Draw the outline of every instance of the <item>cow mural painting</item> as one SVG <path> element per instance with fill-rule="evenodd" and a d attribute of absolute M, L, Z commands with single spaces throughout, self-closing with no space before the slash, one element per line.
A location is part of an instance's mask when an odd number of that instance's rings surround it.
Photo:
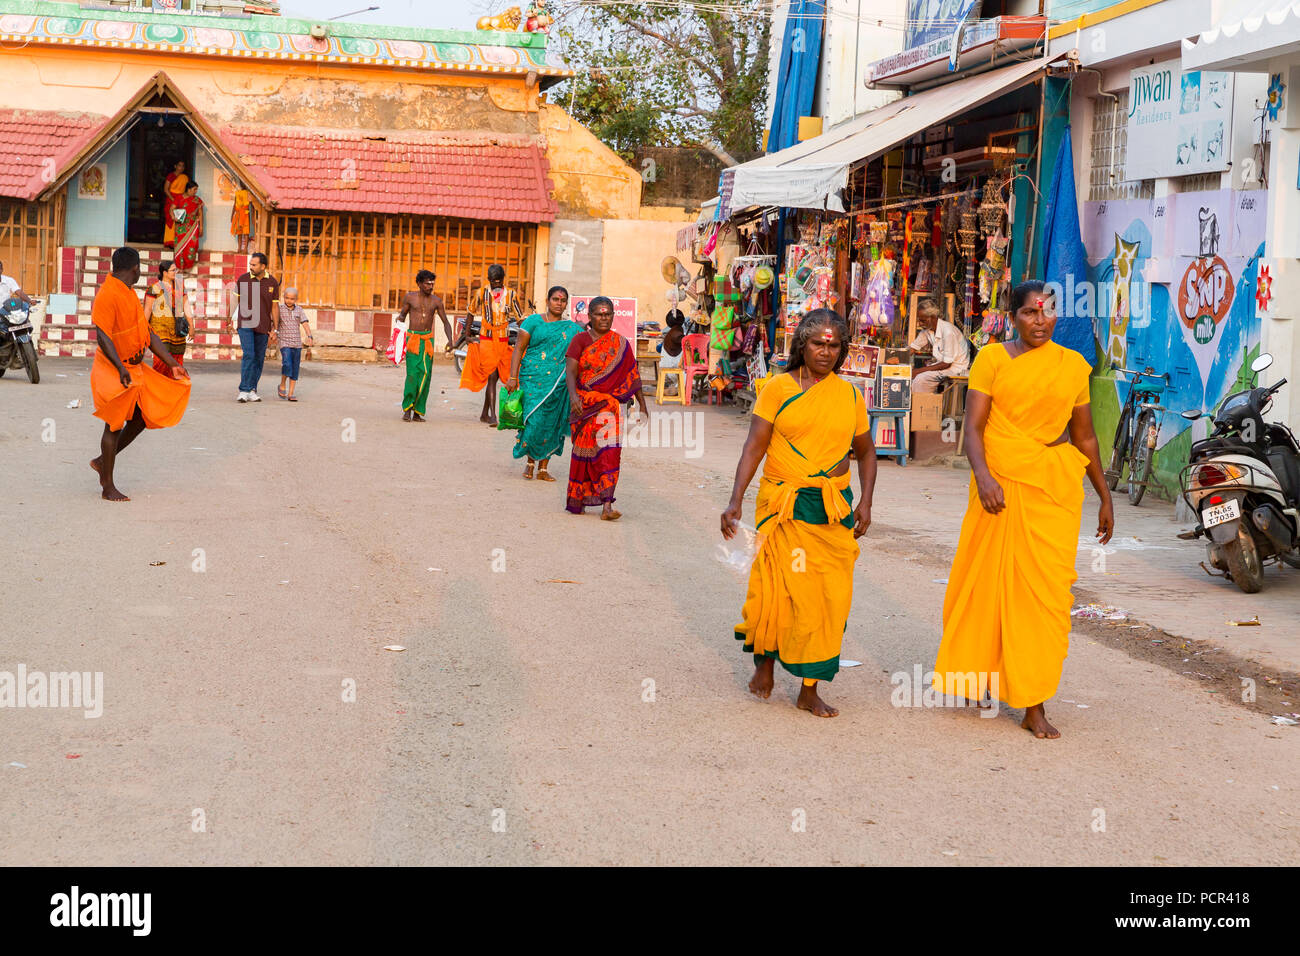
<path fill-rule="evenodd" d="M 1259 349 L 1260 323 L 1256 310 L 1258 263 L 1263 251 L 1265 194 L 1261 191 L 1223 190 L 1177 194 L 1155 199 L 1085 202 L 1082 227 L 1097 314 L 1094 324 L 1099 358 L 1092 384 L 1093 412 L 1104 460 L 1108 459 L 1116 423 L 1130 386 L 1113 369 L 1150 367 L 1170 375 L 1155 458 L 1153 491 L 1169 500 L 1176 494 L 1178 471 L 1186 464 L 1191 441 L 1202 436 L 1203 424 L 1188 425 L 1177 413 L 1187 409 L 1213 410 L 1226 395 L 1240 388 Z"/>

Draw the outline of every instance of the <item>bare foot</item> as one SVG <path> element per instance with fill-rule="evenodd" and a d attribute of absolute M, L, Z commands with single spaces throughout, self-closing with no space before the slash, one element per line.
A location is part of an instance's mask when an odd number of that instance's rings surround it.
<path fill-rule="evenodd" d="M 404 412 L 402 421 L 408 422 L 412 421 L 412 411 L 408 409 Z"/>
<path fill-rule="evenodd" d="M 620 512 L 606 506 L 606 509 L 602 511 L 601 520 L 610 521 L 618 520 L 622 516 Z"/>
<path fill-rule="evenodd" d="M 480 416 L 480 421 L 484 423 L 491 424 L 495 424 L 494 420 L 490 418 L 486 410 L 484 410 Z"/>
<path fill-rule="evenodd" d="M 411 420 L 415 422 L 424 422 L 427 420 L 417 412 L 413 412 Z"/>
<path fill-rule="evenodd" d="M 1047 721 L 1043 704 L 1038 704 L 1027 708 L 1021 726 L 1025 729 L 1031 731 L 1037 739 L 1058 739 L 1061 735 L 1059 731 Z"/>
<path fill-rule="evenodd" d="M 763 699 L 769 698 L 774 686 L 774 660 L 770 658 L 764 658 L 755 664 L 755 671 L 748 686 L 749 691 L 756 696 Z"/>
<path fill-rule="evenodd" d="M 102 460 L 102 456 L 91 460 L 89 463 L 90 467 L 98 474 L 100 473 L 100 468 Z"/>
<path fill-rule="evenodd" d="M 484 421 L 491 427 L 494 427 L 499 423 L 497 418 L 494 414 L 487 417 Z"/>
<path fill-rule="evenodd" d="M 130 501 L 129 497 L 118 490 L 111 484 L 102 488 L 102 498 L 109 501 L 120 502 Z"/>
<path fill-rule="evenodd" d="M 809 711 L 815 716 L 824 717 L 833 717 L 838 715 L 839 711 L 822 700 L 817 693 L 817 688 L 815 684 L 802 686 L 796 702 L 798 708 Z"/>

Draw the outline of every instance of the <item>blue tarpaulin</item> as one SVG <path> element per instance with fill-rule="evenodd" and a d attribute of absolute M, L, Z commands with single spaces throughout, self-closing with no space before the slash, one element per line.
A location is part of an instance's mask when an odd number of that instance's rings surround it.
<path fill-rule="evenodd" d="M 768 154 L 787 148 L 798 142 L 799 117 L 811 115 L 818 74 L 826 5 L 824 0 L 794 0 L 789 9 L 782 43 L 774 110 L 767 145 Z"/>
<path fill-rule="evenodd" d="M 1062 289 L 1081 289 L 1089 280 L 1085 248 L 1081 236 L 1074 176 L 1070 127 L 1066 126 L 1058 149 L 1051 185 L 1045 204 L 1043 225 L 1044 281 L 1058 283 Z M 1092 314 L 1076 315 L 1075 302 L 1057 301 L 1058 318 L 1053 337 L 1058 344 L 1078 352 L 1095 368 L 1097 353 Z"/>

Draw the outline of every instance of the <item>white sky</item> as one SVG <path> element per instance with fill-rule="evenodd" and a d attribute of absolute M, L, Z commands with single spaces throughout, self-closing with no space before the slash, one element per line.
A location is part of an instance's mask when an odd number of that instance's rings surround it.
<path fill-rule="evenodd" d="M 378 5 L 380 10 L 343 18 L 343 22 L 427 27 L 428 28 L 473 30 L 478 17 L 499 12 L 513 5 L 528 6 L 517 0 L 398 0 L 281 0 L 281 11 L 284 16 L 316 21 Z"/>

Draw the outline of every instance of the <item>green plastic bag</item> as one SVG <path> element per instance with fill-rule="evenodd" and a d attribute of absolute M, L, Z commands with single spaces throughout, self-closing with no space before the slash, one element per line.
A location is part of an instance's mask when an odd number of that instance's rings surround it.
<path fill-rule="evenodd" d="M 511 393 L 502 385 L 499 391 L 499 399 L 498 430 L 518 430 L 523 428 L 523 397 L 522 388 Z"/>

